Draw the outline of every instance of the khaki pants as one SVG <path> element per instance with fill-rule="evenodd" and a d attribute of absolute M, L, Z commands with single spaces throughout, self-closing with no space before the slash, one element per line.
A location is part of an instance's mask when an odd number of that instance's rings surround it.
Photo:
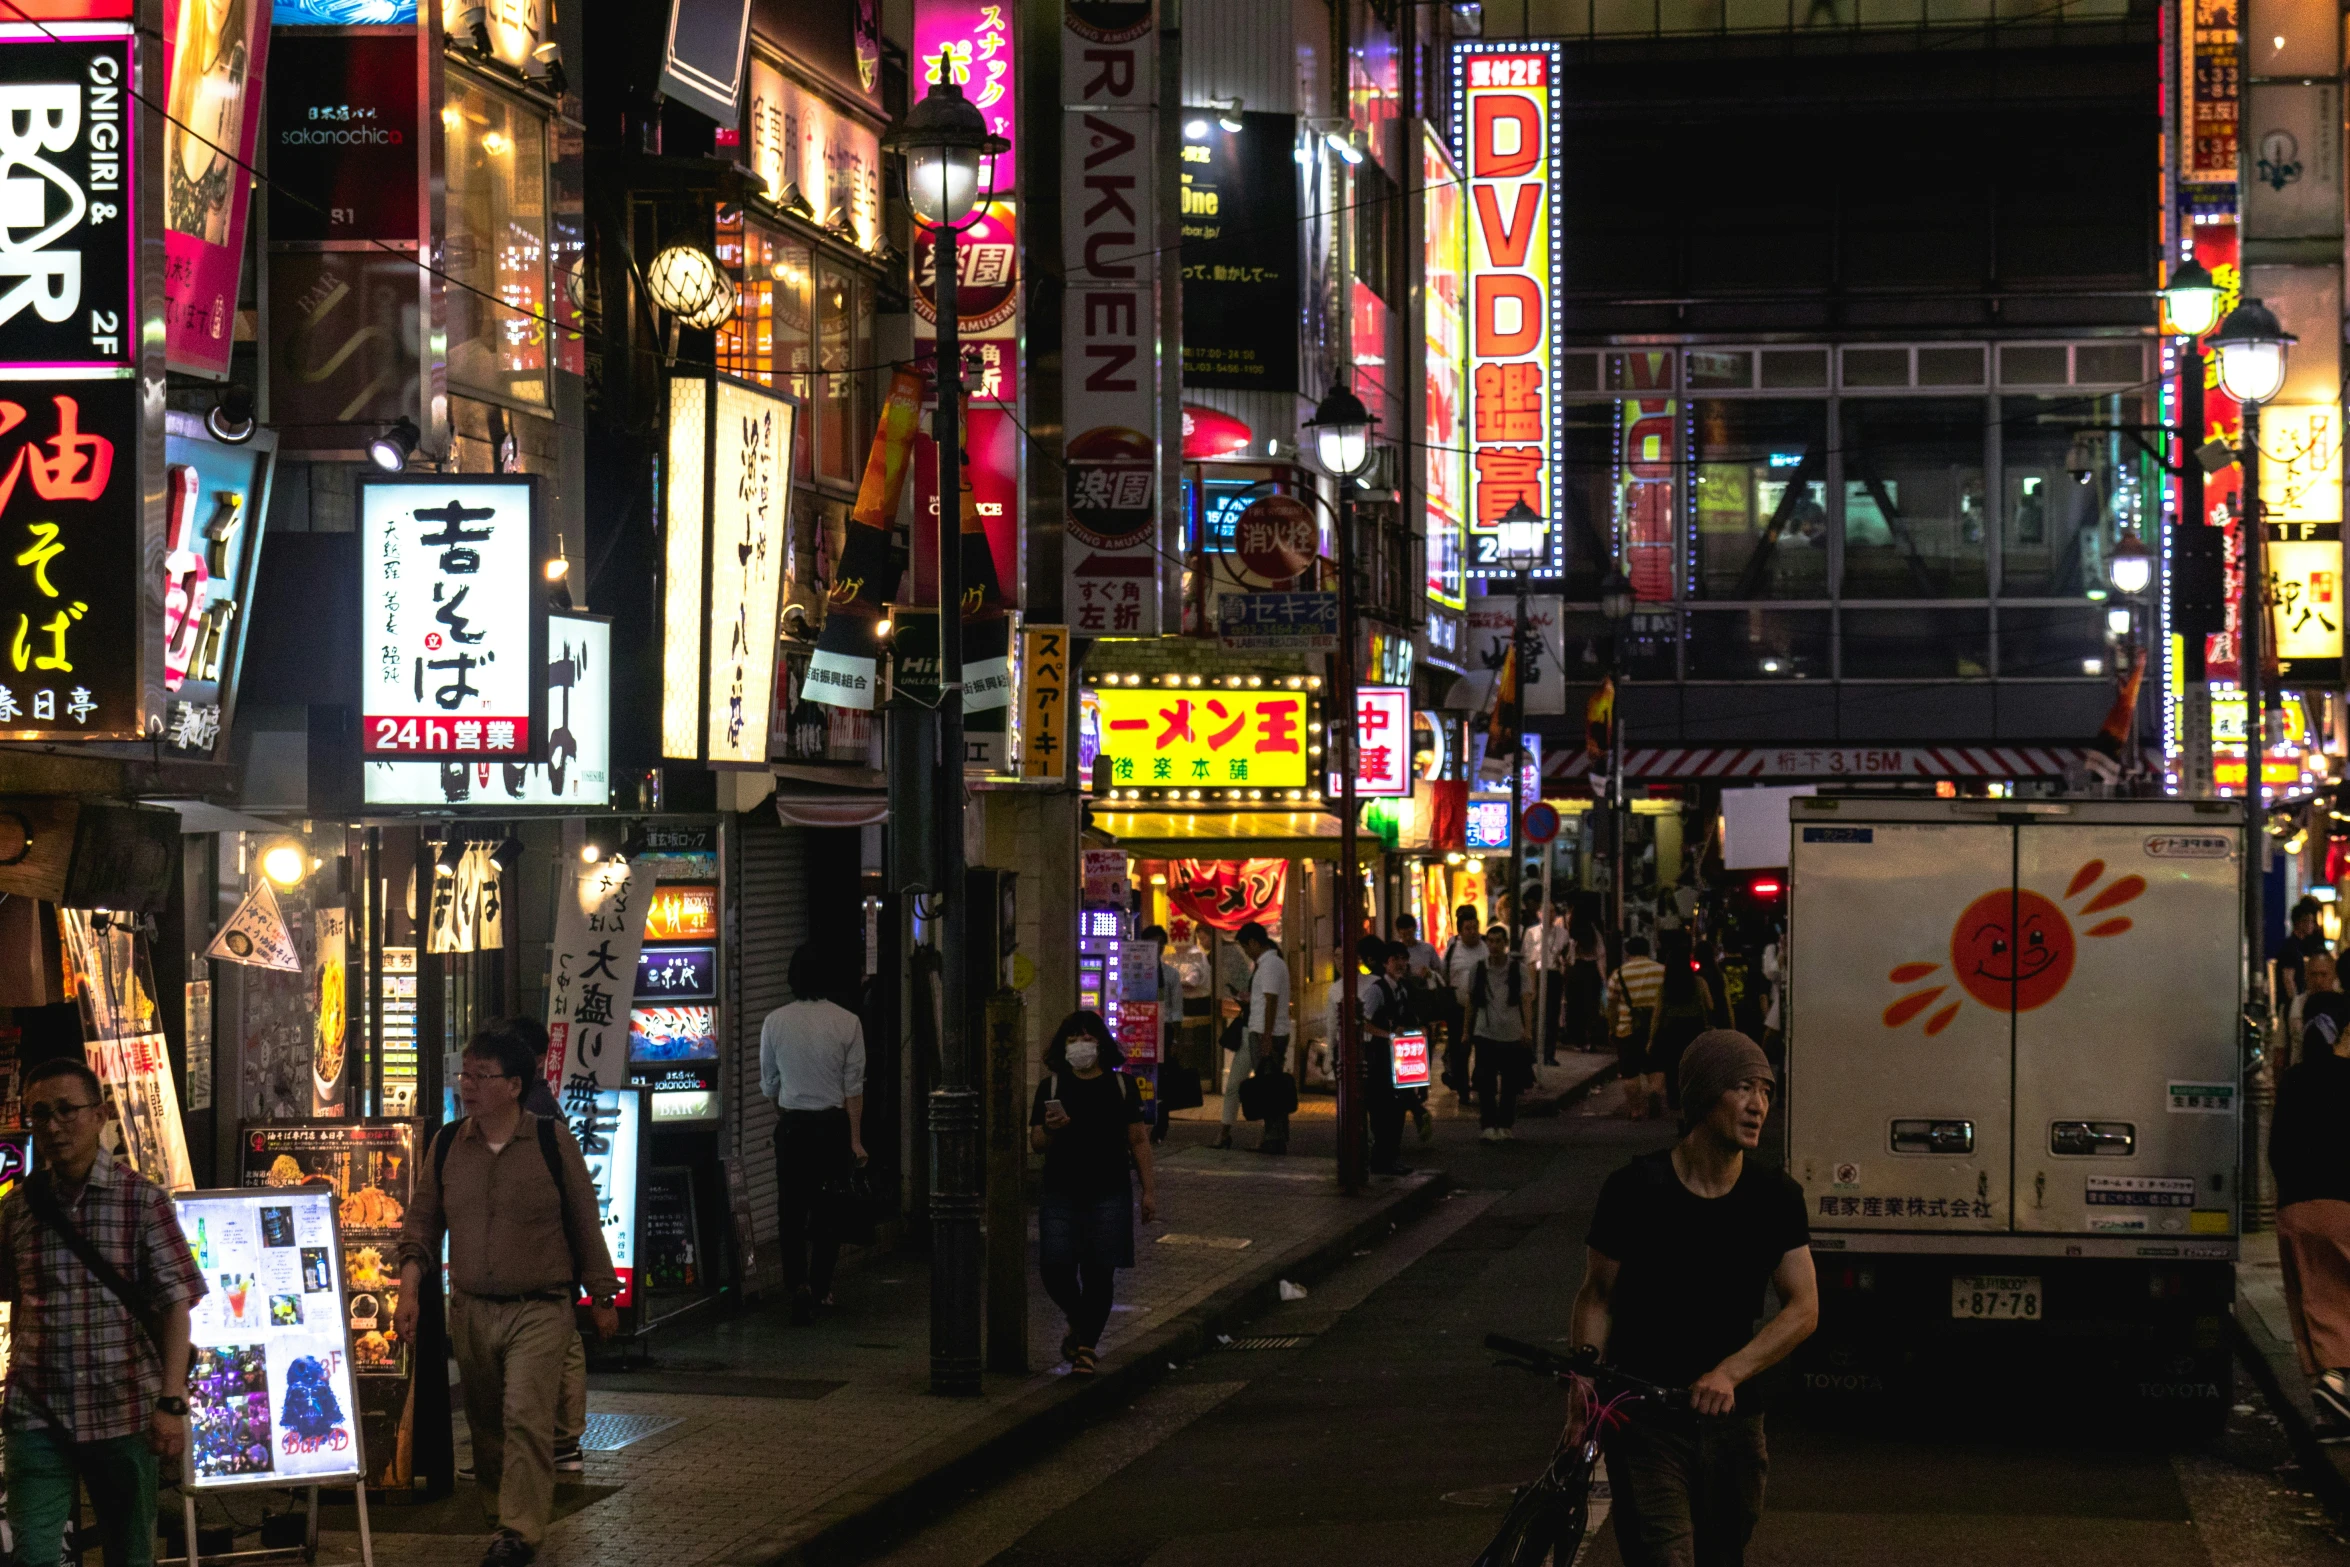
<path fill-rule="evenodd" d="M 586 1364 L 583 1337 L 574 1330 L 565 1356 L 561 1384 L 561 1400 L 554 1437 L 558 1447 L 577 1447 L 584 1433 L 586 1421 Z"/>
<path fill-rule="evenodd" d="M 459 1365 L 466 1413 L 472 1436 L 477 1487 L 498 1524 L 534 1547 L 540 1545 L 554 1505 L 553 1444 L 567 1359 L 578 1341 L 573 1308 L 566 1300 L 490 1301 L 453 1290 L 449 1310 L 450 1345 Z"/>

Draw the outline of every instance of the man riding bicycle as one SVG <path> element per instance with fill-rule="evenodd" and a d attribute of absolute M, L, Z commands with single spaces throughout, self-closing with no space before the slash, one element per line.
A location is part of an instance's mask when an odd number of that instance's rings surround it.
<path fill-rule="evenodd" d="M 1572 1337 L 1576 1346 L 1604 1353 L 1610 1365 L 1654 1383 L 1691 1387 L 1689 1411 L 1636 1403 L 1605 1439 L 1614 1524 L 1625 1567 L 1737 1567 L 1761 1514 L 1767 1462 L 1762 1413 L 1744 1384 L 1789 1353 L 1818 1326 L 1818 1296 L 1801 1187 L 1781 1170 L 1748 1164 L 1746 1154 L 1758 1146 L 1775 1087 L 1775 1076 L 1762 1050 L 1741 1032 L 1712 1029 L 1690 1043 L 1681 1061 L 1683 1138 L 1669 1150 L 1636 1159 L 1610 1177 L 1602 1190 L 1588 1240 L 1586 1273 L 1573 1307 Z M 1776 1290 L 1782 1309 L 1757 1330 L 1766 1280 Z"/>

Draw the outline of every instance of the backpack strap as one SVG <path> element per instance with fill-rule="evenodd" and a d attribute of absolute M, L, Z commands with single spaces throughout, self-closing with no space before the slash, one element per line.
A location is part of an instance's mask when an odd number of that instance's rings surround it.
<path fill-rule="evenodd" d="M 573 1283 L 576 1291 L 584 1275 L 584 1267 L 572 1230 L 573 1213 L 567 1187 L 567 1182 L 556 1138 L 554 1119 L 540 1116 L 537 1120 L 538 1141 L 547 1168 L 556 1190 L 566 1250 L 571 1262 Z"/>
<path fill-rule="evenodd" d="M 468 1117 L 461 1117 L 455 1121 L 445 1124 L 435 1136 L 432 1154 L 432 1161 L 436 1188 L 445 1188 L 445 1168 L 450 1149 L 457 1133 Z"/>

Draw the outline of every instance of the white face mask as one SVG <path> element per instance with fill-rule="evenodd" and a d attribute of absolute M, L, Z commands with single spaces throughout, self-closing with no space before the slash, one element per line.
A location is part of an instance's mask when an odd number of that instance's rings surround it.
<path fill-rule="evenodd" d="M 1066 1059 L 1073 1070 L 1082 1072 L 1092 1069 L 1098 1060 L 1098 1046 L 1091 1040 L 1070 1041 L 1065 1050 Z"/>

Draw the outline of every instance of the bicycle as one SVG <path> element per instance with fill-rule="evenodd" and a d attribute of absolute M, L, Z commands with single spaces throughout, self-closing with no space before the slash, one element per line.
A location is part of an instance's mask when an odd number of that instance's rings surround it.
<path fill-rule="evenodd" d="M 1628 1404 L 1647 1401 L 1686 1409 L 1689 1390 L 1663 1387 L 1607 1369 L 1592 1356 L 1568 1357 L 1500 1335 L 1487 1335 L 1484 1346 L 1509 1358 L 1499 1363 L 1550 1375 L 1569 1390 L 1569 1415 L 1544 1474 L 1518 1491 L 1498 1532 L 1477 1558 L 1473 1567 L 1572 1567 L 1588 1529 L 1591 1479 L 1601 1453 L 1601 1434 Z"/>

